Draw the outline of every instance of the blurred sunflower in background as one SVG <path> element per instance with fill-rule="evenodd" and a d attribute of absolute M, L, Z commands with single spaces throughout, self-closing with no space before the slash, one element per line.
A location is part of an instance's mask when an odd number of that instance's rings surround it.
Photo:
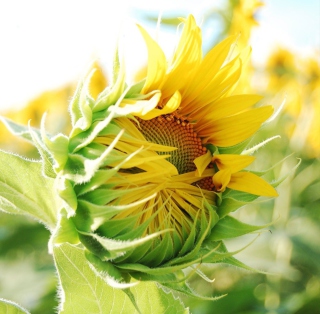
<path fill-rule="evenodd" d="M 287 116 L 286 129 L 290 138 L 290 144 L 293 151 L 301 151 L 301 153 L 309 158 L 315 158 L 320 157 L 320 127 L 318 122 L 320 118 L 319 113 L 320 64 L 318 59 L 314 57 L 299 57 L 288 50 L 283 48 L 280 48 L 272 53 L 267 62 L 267 80 L 268 84 L 266 89 L 270 94 L 275 93 L 285 95 L 286 101 L 284 108 L 284 112 Z"/>

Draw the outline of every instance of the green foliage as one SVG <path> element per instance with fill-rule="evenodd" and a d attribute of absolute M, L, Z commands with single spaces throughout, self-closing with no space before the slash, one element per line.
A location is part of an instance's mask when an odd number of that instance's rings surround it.
<path fill-rule="evenodd" d="M 150 282 L 138 283 L 132 287 L 124 290 L 114 288 L 108 285 L 102 275 L 95 272 L 90 265 L 84 255 L 84 250 L 66 243 L 55 247 L 54 250 L 55 261 L 61 283 L 60 299 L 62 300 L 59 313 L 76 313 L 83 314 L 90 313 L 94 314 L 111 313 L 117 314 L 124 313 L 140 313 L 144 314 L 153 313 L 157 314 L 170 313 L 184 314 L 189 312 L 184 307 L 181 302 L 170 293 L 166 293 L 154 283 Z"/>
<path fill-rule="evenodd" d="M 11 301 L 0 299 L 0 312 L 4 314 L 29 314 L 29 312 L 21 307 L 17 304 Z"/>
<path fill-rule="evenodd" d="M 57 218 L 57 209 L 59 202 L 55 195 L 53 187 L 54 183 L 51 179 L 41 176 L 41 172 L 42 162 L 27 160 L 16 155 L 0 151 L 0 157 L 1 161 L 0 166 L 0 170 L 1 174 L 0 183 L 1 194 L 0 199 L 0 210 L 12 214 L 28 215 L 38 220 L 48 227 L 50 228 L 54 228 Z"/>

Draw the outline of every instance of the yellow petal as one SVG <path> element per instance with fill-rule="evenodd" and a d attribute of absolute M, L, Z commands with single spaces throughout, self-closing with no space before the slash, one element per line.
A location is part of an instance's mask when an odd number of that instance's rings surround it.
<path fill-rule="evenodd" d="M 256 195 L 265 196 L 275 197 L 278 196 L 278 195 L 276 191 L 271 185 L 261 178 L 254 174 L 249 172 L 237 172 L 239 173 L 232 174 L 231 177 L 230 181 L 227 186 L 229 188 L 249 193 Z"/>
<path fill-rule="evenodd" d="M 241 60 L 237 57 L 221 69 L 206 85 L 201 92 L 197 94 L 193 100 L 188 103 L 184 102 L 184 114 L 191 112 L 196 108 L 198 109 L 204 107 L 220 98 L 230 90 L 238 81 L 240 77 L 242 68 L 241 64 Z"/>
<path fill-rule="evenodd" d="M 251 136 L 260 128 L 261 124 L 265 121 L 272 115 L 273 111 L 273 106 L 265 106 L 263 107 L 257 108 L 235 115 L 215 121 L 206 123 L 205 125 L 197 125 L 196 131 L 200 137 L 207 137 L 209 142 L 217 146 L 222 147 L 232 146 L 237 144 L 245 140 Z"/>
<path fill-rule="evenodd" d="M 114 112 L 118 115 L 122 116 L 126 116 L 130 114 L 137 116 L 142 118 L 155 108 L 157 106 L 161 96 L 161 92 L 158 92 L 153 95 L 151 99 L 147 100 L 125 99 L 124 98 L 119 107 L 114 106 L 110 106 L 108 110 Z"/>
<path fill-rule="evenodd" d="M 185 22 L 185 25 L 178 45 L 170 66 L 167 73 L 166 79 L 163 86 L 161 88 L 162 93 L 164 98 L 170 97 L 175 91 L 180 89 L 189 84 L 190 80 L 192 80 L 197 69 L 202 59 L 202 47 L 201 32 L 195 21 L 194 17 L 190 15 Z"/>
<path fill-rule="evenodd" d="M 204 107 L 192 113 L 192 117 L 196 120 L 209 121 L 214 121 L 226 117 L 242 112 L 242 111 L 251 107 L 263 98 L 258 95 L 252 95 L 248 94 L 246 95 L 236 95 L 220 99 L 214 102 L 215 103 L 210 103 Z"/>
<path fill-rule="evenodd" d="M 162 84 L 167 68 L 167 63 L 165 55 L 162 50 L 159 46 L 150 36 L 142 26 L 137 25 L 146 43 L 148 52 L 148 59 L 147 76 L 146 81 L 141 93 L 144 94 L 148 93 L 150 91 L 159 89 Z"/>
<path fill-rule="evenodd" d="M 196 165 L 197 171 L 196 175 L 201 176 L 203 176 L 202 175 L 204 171 L 207 167 L 211 161 L 212 159 L 212 155 L 210 151 L 208 149 L 207 153 L 198 157 L 194 160 L 194 164 Z"/>
<path fill-rule="evenodd" d="M 191 81 L 189 86 L 182 91 L 183 98 L 185 99 L 186 103 L 188 103 L 199 95 L 205 87 L 209 84 L 213 77 L 217 74 L 219 70 L 222 66 L 225 60 L 229 53 L 230 48 L 232 44 L 235 40 L 237 36 L 231 36 L 214 47 L 204 58 L 194 79 Z M 210 69 L 210 71 L 207 70 Z"/>
<path fill-rule="evenodd" d="M 231 174 L 230 170 L 226 169 L 227 170 L 222 170 L 217 172 L 213 177 L 212 179 L 214 184 L 217 191 L 222 192 L 225 190 L 229 183 L 231 178 Z"/>
<path fill-rule="evenodd" d="M 219 155 L 215 155 L 212 160 L 214 161 L 219 169 L 220 170 L 224 170 L 229 169 L 231 173 L 234 173 L 239 171 L 245 168 L 249 165 L 254 161 L 255 157 L 251 156 L 240 155 L 232 154 L 223 154 Z"/>

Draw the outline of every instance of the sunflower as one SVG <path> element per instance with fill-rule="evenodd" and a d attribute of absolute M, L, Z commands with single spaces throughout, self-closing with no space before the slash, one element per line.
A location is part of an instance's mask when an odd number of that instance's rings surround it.
<path fill-rule="evenodd" d="M 65 203 L 60 211 L 60 220 L 50 242 L 54 245 L 64 242 L 82 245 L 88 260 L 100 274 L 125 287 L 132 277 L 139 280 L 155 280 L 170 288 L 194 295 L 183 283 L 183 269 L 200 262 L 213 263 L 220 261 L 241 266 L 239 261 L 235 262 L 223 243 L 225 226 L 240 227 L 239 232 L 234 236 L 260 229 L 256 226 L 241 228 L 242 224 L 227 214 L 259 196 L 272 197 L 278 195 L 273 187 L 257 175 L 245 169 L 254 161 L 254 157 L 241 154 L 252 136 L 271 115 L 273 111 L 271 106 L 255 107 L 261 97 L 256 95 L 232 95 L 241 73 L 242 54 L 231 56 L 236 37 L 227 38 L 203 57 L 202 50 L 201 32 L 192 15 L 181 21 L 184 25 L 180 38 L 172 59 L 168 62 L 161 48 L 149 35 L 142 26 L 138 27 L 145 41 L 149 57 L 146 77 L 132 86 L 126 85 L 124 68 L 116 53 L 113 78 L 110 85 L 95 97 L 90 94 L 91 73 L 80 83 L 70 106 L 72 130 L 69 136 L 64 135 L 48 136 L 43 119 L 41 132 L 33 135 L 42 154 L 46 175 L 56 178 L 57 191 Z"/>
<path fill-rule="evenodd" d="M 241 70 L 241 55 L 228 62 L 225 62 L 235 38 L 230 37 L 213 49 L 203 59 L 201 47 L 201 32 L 193 17 L 190 16 L 184 21 L 185 25 L 178 46 L 169 65 L 163 51 L 141 26 L 138 26 L 145 40 L 149 53 L 148 72 L 142 88 L 138 95 L 126 96 L 118 107 L 111 106 L 107 109 L 122 117 L 114 118 L 115 134 L 110 132 L 101 134 L 93 141 L 98 144 L 110 145 L 119 131 L 124 128 L 127 133 L 115 144 L 114 155 L 127 156 L 144 147 L 142 151 L 138 153 L 120 169 L 117 176 L 111 180 L 117 190 L 127 191 L 134 186 L 136 191 L 113 201 L 120 204 L 135 203 L 144 198 L 157 195 L 152 199 L 114 217 L 113 219 L 123 219 L 144 212 L 136 224 L 141 224 L 156 213 L 154 220 L 149 224 L 147 233 L 152 233 L 160 229 L 167 223 L 182 234 L 183 225 L 187 230 L 197 216 L 204 197 L 211 205 L 215 205 L 215 193 L 223 191 L 227 187 L 258 195 L 277 196 L 275 190 L 261 178 L 249 172 L 238 172 L 254 161 L 252 156 L 226 155 L 215 156 L 212 151 L 212 147 L 225 147 L 237 145 L 252 136 L 272 113 L 272 106 L 251 108 L 261 98 L 256 95 L 230 95 L 240 76 Z"/>

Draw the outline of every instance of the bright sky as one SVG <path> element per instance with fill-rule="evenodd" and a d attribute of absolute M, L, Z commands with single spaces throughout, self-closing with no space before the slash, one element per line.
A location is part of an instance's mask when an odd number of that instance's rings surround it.
<path fill-rule="evenodd" d="M 121 42 L 125 42 L 127 63 L 129 70 L 138 66 L 145 57 L 138 47 L 145 47 L 134 25 L 135 20 L 145 25 L 144 20 L 139 20 L 138 9 L 169 12 L 177 10 L 186 15 L 192 12 L 200 24 L 203 15 L 213 4 L 217 7 L 221 6 L 224 0 L 208 1 L 210 0 L 197 1 L 196 6 L 193 0 L 160 1 L 140 0 L 133 1 L 125 0 L 112 1 L 102 0 L 12 0 L 0 2 L 0 110 L 22 105 L 43 91 L 61 86 L 68 82 L 77 80 L 94 59 L 98 58 L 104 65 L 111 66 L 112 56 L 117 38 L 121 38 Z M 274 46 L 279 43 L 300 53 L 307 54 L 316 48 L 320 49 L 320 0 L 303 1 L 299 0 L 265 0 L 265 5 L 259 12 L 258 17 L 261 25 L 254 33 L 252 38 L 253 56 L 254 62 L 263 62 Z M 160 38 L 160 43 L 164 45 L 166 50 L 174 45 L 174 36 L 167 33 Z"/>

